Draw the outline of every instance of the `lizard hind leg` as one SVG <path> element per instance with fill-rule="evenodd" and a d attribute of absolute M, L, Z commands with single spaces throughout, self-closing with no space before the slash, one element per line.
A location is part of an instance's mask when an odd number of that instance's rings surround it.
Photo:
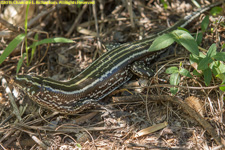
<path fill-rule="evenodd" d="M 142 78 L 146 78 L 147 79 L 151 78 L 154 74 L 154 71 L 149 67 L 147 65 L 144 61 L 135 61 L 131 66 L 130 70 L 136 75 Z"/>

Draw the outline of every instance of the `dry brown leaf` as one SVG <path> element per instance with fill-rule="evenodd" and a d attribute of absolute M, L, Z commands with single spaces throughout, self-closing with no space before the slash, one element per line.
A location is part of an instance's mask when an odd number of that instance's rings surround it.
<path fill-rule="evenodd" d="M 187 98 L 186 97 L 185 101 L 188 105 L 201 115 L 203 117 L 205 112 L 204 107 L 204 105 L 197 97 L 191 96 Z"/>

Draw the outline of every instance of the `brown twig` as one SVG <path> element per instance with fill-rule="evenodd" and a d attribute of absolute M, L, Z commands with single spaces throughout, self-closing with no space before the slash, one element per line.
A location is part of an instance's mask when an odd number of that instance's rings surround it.
<path fill-rule="evenodd" d="M 0 17 L 0 23 L 4 26 L 8 28 L 9 30 L 19 33 L 24 32 L 24 29 L 20 27 L 18 27 L 8 22 Z"/>
<path fill-rule="evenodd" d="M 3 85 L 6 90 L 7 95 L 8 93 L 9 99 L 13 108 L 13 112 L 16 116 L 20 123 L 22 120 L 21 115 L 19 110 L 16 104 L 10 89 L 9 88 L 7 84 L 7 82 L 3 77 L 2 81 Z"/>
<path fill-rule="evenodd" d="M 199 87 L 185 86 L 174 85 L 166 84 L 155 84 L 155 85 L 140 87 L 131 87 L 125 86 L 125 88 L 129 89 L 133 89 L 146 88 L 150 88 L 161 87 L 165 87 L 169 88 L 173 87 L 187 89 L 201 90 L 204 89 L 213 89 L 221 87 L 224 87 L 225 85 L 220 85 L 205 87 Z"/>

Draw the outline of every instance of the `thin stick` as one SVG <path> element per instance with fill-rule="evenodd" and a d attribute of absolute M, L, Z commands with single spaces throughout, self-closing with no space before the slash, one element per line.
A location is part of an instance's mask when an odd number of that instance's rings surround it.
<path fill-rule="evenodd" d="M 4 89 L 5 87 L 6 93 L 7 93 L 11 104 L 13 108 L 13 112 L 16 116 L 20 123 L 21 121 L 22 123 L 22 119 L 20 115 L 20 112 L 16 104 L 11 91 L 7 84 L 7 82 L 5 78 L 2 78 L 2 82 Z"/>

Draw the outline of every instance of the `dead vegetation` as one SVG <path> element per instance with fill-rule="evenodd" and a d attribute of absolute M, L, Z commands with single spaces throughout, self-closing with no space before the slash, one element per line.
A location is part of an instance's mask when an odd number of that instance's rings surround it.
<path fill-rule="evenodd" d="M 110 114 L 99 108 L 93 108 L 76 115 L 64 115 L 42 108 L 33 102 L 26 96 L 22 94 L 16 99 L 15 107 L 10 104 L 9 96 L 6 92 L 6 86 L 0 88 L 0 149 L 119 149 L 221 149 L 224 144 L 224 93 L 219 90 L 220 82 L 215 79 L 207 88 L 202 77 L 187 78 L 183 77 L 179 86 L 179 92 L 174 98 L 169 91 L 169 76 L 163 71 L 170 66 L 180 66 L 180 61 L 187 70 L 194 71 L 188 60 L 188 52 L 178 45 L 174 45 L 169 48 L 175 49 L 175 54 L 167 56 L 153 64 L 156 75 L 148 81 L 144 81 L 144 87 L 140 87 L 135 79 L 121 89 L 103 99 L 100 103 L 112 111 Z M 50 37 L 66 37 L 74 40 L 76 44 L 60 44 L 42 45 L 38 47 L 33 61 L 30 66 L 23 65 L 21 73 L 25 74 L 32 73 L 47 77 L 51 77 L 56 80 L 67 80 L 79 73 L 104 52 L 104 44 L 111 43 L 125 43 L 145 38 L 164 29 L 186 15 L 196 10 L 195 4 L 184 1 L 170 1 L 167 9 L 158 1 L 145 1 L 137 0 L 129 4 L 130 0 L 112 1 L 96 0 L 96 5 L 31 5 L 29 10 L 28 35 L 29 42 L 32 43 L 35 32 L 39 34 L 39 39 Z M 16 9 L 9 5 L 1 5 L 0 30 L 1 39 L 0 46 L 2 52 L 13 38 L 20 33 L 24 32 L 23 25 L 26 5 L 19 5 L 18 11 L 14 10 L 13 18 L 8 10 Z M 215 32 L 207 32 L 203 37 L 202 47 L 206 49 L 213 43 L 217 43 L 217 48 L 222 46 L 224 39 L 224 27 L 218 23 L 212 23 L 220 17 L 210 17 L 210 27 L 216 28 Z M 2 74 L 8 78 L 15 76 L 17 63 L 24 48 L 22 43 L 0 66 Z M 192 32 L 198 32 L 200 24 L 204 14 L 187 27 Z M 201 6 L 208 5 L 208 1 L 200 1 Z M 17 107 L 19 112 L 16 117 L 14 113 Z M 12 89 L 13 85 L 7 84 Z"/>

